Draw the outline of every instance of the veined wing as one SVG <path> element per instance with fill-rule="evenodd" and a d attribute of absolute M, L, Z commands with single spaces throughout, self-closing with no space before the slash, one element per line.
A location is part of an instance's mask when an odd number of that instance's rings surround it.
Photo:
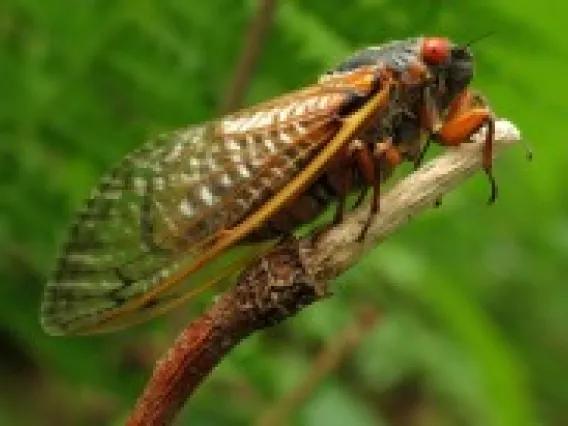
<path fill-rule="evenodd" d="M 339 130 L 339 122 L 335 118 L 350 94 L 345 88 L 327 83 L 314 86 L 226 117 L 221 120 L 163 135 L 130 155 L 102 179 L 78 215 L 52 280 L 47 284 L 42 307 L 42 322 L 45 329 L 53 334 L 88 333 L 118 328 L 158 314 L 197 293 L 200 288 L 232 276 L 253 258 L 270 246 L 270 242 L 248 247 L 234 246 L 245 236 L 260 225 L 292 195 L 284 190 L 291 181 L 303 174 L 303 186 L 307 185 L 311 176 L 303 169 L 310 164 L 312 174 L 316 174 L 332 154 L 313 166 L 313 160 Z M 267 205 L 271 208 L 255 215 Z"/>

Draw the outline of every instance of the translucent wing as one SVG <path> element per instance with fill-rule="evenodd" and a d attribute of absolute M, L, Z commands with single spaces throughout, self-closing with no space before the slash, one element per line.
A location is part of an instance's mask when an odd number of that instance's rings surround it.
<path fill-rule="evenodd" d="M 320 84 L 213 122 L 163 135 L 130 155 L 102 179 L 79 213 L 52 279 L 46 287 L 42 307 L 42 325 L 51 334 L 86 333 L 105 331 L 138 322 L 168 309 L 198 293 L 203 287 L 235 275 L 252 258 L 268 248 L 271 241 L 248 246 L 235 244 L 264 222 L 269 214 L 291 196 L 291 190 L 283 191 L 299 174 L 303 174 L 304 186 L 324 163 L 312 164 L 314 159 L 338 131 L 338 121 L 334 119 L 351 94 L 345 87 L 360 90 L 367 80 L 350 78 L 349 84 Z M 263 213 L 266 204 L 272 206 Z M 311 172 L 304 170 L 309 163 Z"/>

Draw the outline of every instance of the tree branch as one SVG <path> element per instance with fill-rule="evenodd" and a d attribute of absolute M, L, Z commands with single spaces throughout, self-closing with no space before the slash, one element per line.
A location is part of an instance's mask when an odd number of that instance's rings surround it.
<path fill-rule="evenodd" d="M 231 84 L 227 91 L 226 99 L 221 109 L 221 113 L 228 113 L 233 111 L 240 107 L 260 53 L 262 44 L 271 25 L 276 7 L 276 0 L 261 0 L 257 14 L 250 26 L 247 33 L 241 55 Z"/>
<path fill-rule="evenodd" d="M 286 239 L 261 258 L 254 262 L 240 275 L 236 285 L 223 294 L 207 313 L 194 321 L 182 332 L 173 345 L 156 365 L 154 372 L 130 416 L 127 425 L 169 425 L 186 400 L 203 380 L 232 348 L 253 332 L 274 324 L 294 315 L 304 307 L 327 296 L 329 283 L 359 260 L 370 249 L 422 211 L 433 205 L 435 201 L 458 185 L 481 167 L 482 135 L 476 135 L 473 143 L 448 150 L 399 182 L 381 198 L 381 212 L 375 216 L 363 241 L 357 241 L 360 231 L 367 218 L 369 206 L 365 205 L 347 214 L 343 222 L 317 234 L 299 239 Z M 495 156 L 520 139 L 519 131 L 509 121 L 497 121 L 494 150 Z"/>

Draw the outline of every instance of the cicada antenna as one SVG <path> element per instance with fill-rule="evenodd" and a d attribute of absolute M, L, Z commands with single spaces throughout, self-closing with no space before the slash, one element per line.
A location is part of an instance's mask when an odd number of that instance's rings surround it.
<path fill-rule="evenodd" d="M 468 48 L 475 43 L 476 43 L 493 35 L 497 32 L 496 30 L 492 30 L 482 34 L 472 39 L 464 44 L 463 47 L 464 49 Z"/>

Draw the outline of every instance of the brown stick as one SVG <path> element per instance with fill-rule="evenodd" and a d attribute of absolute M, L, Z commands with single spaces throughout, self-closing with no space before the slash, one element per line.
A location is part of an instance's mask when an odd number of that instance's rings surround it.
<path fill-rule="evenodd" d="M 262 40 L 265 38 L 272 22 L 276 5 L 276 0 L 261 0 L 256 17 L 249 27 L 245 40 L 241 56 L 234 75 L 232 83 L 227 91 L 227 95 L 224 103 L 221 109 L 221 113 L 228 113 L 233 111 L 240 107 L 247 87 L 261 51 Z"/>
<path fill-rule="evenodd" d="M 323 296 L 304 273 L 299 255 L 298 242 L 292 238 L 283 242 L 241 275 L 236 286 L 222 296 L 207 313 L 193 322 L 183 331 L 174 344 L 156 365 L 154 372 L 127 423 L 129 426 L 156 425 L 169 425 L 185 401 L 225 355 L 238 343 L 252 332 L 280 321 L 292 315 L 308 304 Z"/>
<path fill-rule="evenodd" d="M 134 408 L 127 425 L 169 425 L 184 402 L 204 379 L 230 350 L 252 332 L 279 322 L 297 313 L 304 307 L 326 296 L 328 283 L 354 264 L 363 254 L 407 222 L 482 167 L 482 140 L 477 142 L 450 149 L 398 183 L 381 199 L 381 212 L 375 216 L 363 241 L 359 241 L 360 230 L 368 218 L 368 206 L 364 205 L 346 215 L 343 222 L 314 236 L 285 240 L 273 250 L 249 266 L 237 280 L 237 284 L 221 297 L 206 314 L 189 325 L 158 363 L 142 395 Z M 497 123 L 494 156 L 521 138 L 512 124 L 502 120 Z"/>

